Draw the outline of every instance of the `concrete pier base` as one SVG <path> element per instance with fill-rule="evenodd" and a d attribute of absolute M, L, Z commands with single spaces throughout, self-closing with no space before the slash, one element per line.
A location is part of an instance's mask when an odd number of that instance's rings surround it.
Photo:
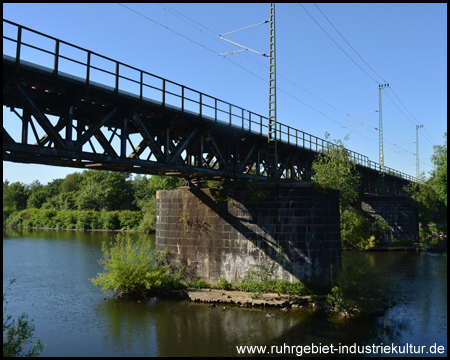
<path fill-rule="evenodd" d="M 160 251 L 168 247 L 170 262 L 178 266 L 184 266 L 191 279 L 199 278 L 214 284 L 221 278 L 233 283 L 241 281 L 248 267 L 253 265 L 255 270 L 262 265 L 267 272 L 272 270 L 275 278 L 296 282 L 301 281 L 329 282 L 334 269 L 341 266 L 341 248 L 338 191 L 331 191 L 327 196 L 319 193 L 310 186 L 296 188 L 271 188 L 255 190 L 221 190 L 190 188 L 157 192 L 157 216 L 156 249 Z"/>

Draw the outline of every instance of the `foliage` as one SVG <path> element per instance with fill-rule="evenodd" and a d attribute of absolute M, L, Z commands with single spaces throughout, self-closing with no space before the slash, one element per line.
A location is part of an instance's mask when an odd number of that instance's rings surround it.
<path fill-rule="evenodd" d="M 101 287 L 103 292 L 107 293 L 114 290 L 115 294 L 124 295 L 145 295 L 153 293 L 159 289 L 167 287 L 174 288 L 183 288 L 184 286 L 181 282 L 182 270 L 178 270 L 171 274 L 170 269 L 170 264 L 162 265 L 167 254 L 167 250 L 161 253 L 151 249 L 151 243 L 146 238 L 141 238 L 134 243 L 128 234 L 118 234 L 110 247 L 104 242 L 102 243 L 103 258 L 99 262 L 104 268 L 104 272 L 98 274 L 97 278 L 91 280 L 94 285 Z"/>
<path fill-rule="evenodd" d="M 138 229 L 143 217 L 141 212 L 134 212 L 127 210 L 123 210 L 125 211 L 120 211 L 118 216 L 121 228 L 129 230 L 138 230 Z"/>
<path fill-rule="evenodd" d="M 341 214 L 341 240 L 343 248 L 356 248 L 367 249 L 373 247 L 378 242 L 383 240 L 383 235 L 390 230 L 389 224 L 387 224 L 382 218 L 371 219 L 367 218 L 359 211 L 350 207 Z"/>
<path fill-rule="evenodd" d="M 323 192 L 332 189 L 336 189 L 340 191 L 340 205 L 341 213 L 343 213 L 354 200 L 357 195 L 355 189 L 360 186 L 361 179 L 361 175 L 356 171 L 356 167 L 349 157 L 349 152 L 345 149 L 344 144 L 341 140 L 334 140 L 335 144 L 329 144 L 326 150 L 324 151 L 325 155 L 318 154 L 313 161 L 312 168 L 314 172 L 313 181 L 318 189 Z M 325 133 L 325 139 L 329 137 L 329 133 Z M 347 135 L 344 140 L 345 142 L 350 138 Z"/>
<path fill-rule="evenodd" d="M 155 231 L 156 227 L 156 190 L 171 190 L 180 187 L 186 181 L 182 178 L 163 176 L 153 176 L 149 179 L 140 177 L 135 180 L 136 191 L 135 200 L 136 205 L 140 208 L 143 214 L 142 220 L 139 226 L 139 230 L 147 232 Z"/>
<path fill-rule="evenodd" d="M 103 229 L 112 230 L 121 228 L 149 232 L 156 230 L 156 190 L 172 190 L 182 185 L 185 180 L 181 178 L 162 176 L 154 176 L 150 177 L 138 175 L 131 179 L 130 174 L 108 171 L 88 170 L 81 173 L 68 174 L 65 179 L 56 179 L 43 186 L 37 179 L 28 185 L 17 182 L 10 184 L 6 179 L 3 184 L 3 224 L 11 226 L 40 227 L 45 227 L 65 229 Z M 40 210 L 58 211 L 53 215 L 49 216 Z M 71 210 L 80 212 L 67 213 Z"/>
<path fill-rule="evenodd" d="M 37 180 L 31 187 L 31 193 L 28 199 L 27 204 L 27 208 L 35 208 L 39 209 L 46 201 L 48 199 L 59 194 L 59 190 L 60 186 L 64 179 L 55 179 L 46 185 L 41 185 Z"/>
<path fill-rule="evenodd" d="M 248 196 L 250 199 L 251 203 L 261 203 L 265 201 L 266 199 L 270 194 L 271 193 L 267 190 L 262 189 L 262 188 L 259 183 L 254 180 L 249 182 L 247 185 L 247 188 L 243 191 L 242 192 L 244 196 Z"/>
<path fill-rule="evenodd" d="M 225 279 L 219 279 L 217 283 L 215 287 L 215 288 L 220 289 L 227 290 L 231 290 L 232 288 L 232 284 L 228 283 Z"/>
<path fill-rule="evenodd" d="M 411 198 L 418 210 L 419 222 L 421 225 L 421 233 L 425 235 L 428 233 L 428 224 L 432 221 L 437 219 L 446 221 L 447 208 L 443 200 L 440 200 L 440 197 L 434 186 L 430 185 L 432 183 L 432 179 L 426 182 L 424 180 L 424 173 L 422 173 L 420 180 L 418 183 L 409 182 L 411 183 L 403 189 Z"/>
<path fill-rule="evenodd" d="M 148 201 L 150 199 L 155 196 L 157 190 L 170 190 L 175 189 L 183 185 L 185 181 L 183 178 L 172 177 L 166 176 L 157 176 L 155 175 L 146 181 L 142 181 L 146 184 L 145 188 L 141 189 L 139 195 L 139 199 L 144 202 Z M 140 201 L 138 201 L 138 206 L 140 207 L 142 206 Z"/>
<path fill-rule="evenodd" d="M 80 184 L 80 193 L 77 202 L 78 210 L 95 210 L 99 211 L 103 210 L 108 211 L 132 209 L 132 185 L 126 180 L 130 177 L 130 173 L 124 173 L 109 171 L 88 170 L 82 173 Z"/>
<path fill-rule="evenodd" d="M 8 288 L 3 295 L 3 300 L 5 304 L 3 312 L 3 357 L 14 357 L 18 356 L 35 357 L 41 354 L 43 349 L 42 340 L 36 339 L 34 333 L 35 329 L 34 325 L 32 324 L 33 320 L 28 321 L 28 315 L 24 313 L 20 315 L 17 321 L 11 319 L 10 315 L 5 316 L 7 302 L 5 298 Z M 32 344 L 36 340 L 36 341 L 28 352 L 23 352 L 24 347 L 28 344 Z M 15 279 L 11 280 L 9 285 L 12 285 L 15 281 Z"/>
<path fill-rule="evenodd" d="M 9 184 L 8 180 L 3 180 L 3 210 L 7 209 L 10 210 L 22 210 L 26 208 L 28 199 L 30 192 L 29 187 L 19 182 Z"/>
<path fill-rule="evenodd" d="M 251 292 L 255 299 L 260 293 L 277 292 L 297 296 L 301 296 L 308 295 L 312 294 L 312 290 L 306 284 L 299 282 L 292 282 L 285 280 L 270 279 L 264 282 L 252 281 L 246 280 L 234 285 L 235 289 L 240 291 Z"/>
<path fill-rule="evenodd" d="M 351 313 L 359 309 L 363 309 L 375 298 L 383 296 L 393 297 L 397 291 L 392 279 L 387 278 L 382 272 L 377 270 L 364 256 L 347 256 L 343 262 L 342 269 L 337 270 L 333 288 L 327 296 L 327 301 L 336 306 L 336 310 Z"/>
<path fill-rule="evenodd" d="M 99 212 L 95 211 L 67 211 L 63 210 L 59 211 L 51 209 L 36 209 L 32 208 L 16 212 L 6 212 L 10 214 L 6 219 L 4 218 L 3 224 L 8 226 L 29 227 L 40 227 L 64 229 L 102 229 L 113 230 L 122 228 L 130 230 L 138 230 L 142 221 L 142 213 L 129 211 L 130 210 L 108 212 L 104 211 Z"/>
<path fill-rule="evenodd" d="M 80 184 L 82 177 L 80 173 L 76 172 L 66 176 L 66 177 L 62 182 L 60 186 L 60 193 L 65 193 L 74 192 L 80 190 Z"/>
<path fill-rule="evenodd" d="M 436 168 L 431 174 L 431 178 L 429 182 L 431 186 L 433 186 L 440 200 L 444 202 L 447 207 L 447 132 L 444 133 L 445 141 L 445 145 L 434 146 L 434 153 L 432 156 L 431 160 L 436 167 Z"/>
<path fill-rule="evenodd" d="M 68 210 L 77 210 L 76 202 L 79 195 L 79 191 L 73 191 L 71 192 L 62 192 L 57 195 L 53 196 L 49 198 L 42 204 L 41 208 L 44 209 Z"/>
<path fill-rule="evenodd" d="M 209 180 L 204 180 L 200 181 L 200 186 L 203 188 L 218 188 L 223 185 L 223 181 Z"/>
<path fill-rule="evenodd" d="M 156 196 L 154 196 L 144 203 L 141 203 L 141 210 L 143 214 L 143 218 L 139 226 L 139 230 L 144 231 L 148 233 L 156 230 L 156 211 L 157 213 L 156 204 Z"/>
<path fill-rule="evenodd" d="M 211 288 L 211 285 L 206 282 L 205 281 L 200 279 L 197 279 L 192 282 L 187 284 L 187 287 L 192 288 L 202 289 L 203 288 Z"/>

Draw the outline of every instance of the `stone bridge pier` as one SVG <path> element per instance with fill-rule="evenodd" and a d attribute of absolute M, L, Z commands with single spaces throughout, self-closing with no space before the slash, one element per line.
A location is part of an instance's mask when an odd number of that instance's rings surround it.
<path fill-rule="evenodd" d="M 375 218 L 381 218 L 389 223 L 391 230 L 385 235 L 387 242 L 396 239 L 405 240 L 419 238 L 419 229 L 418 210 L 409 195 L 403 194 L 385 194 L 381 195 L 361 193 L 358 198 L 357 202 L 360 209 L 368 216 Z"/>
<path fill-rule="evenodd" d="M 334 270 L 341 266 L 342 256 L 341 247 L 338 191 L 331 191 L 326 195 L 317 192 L 310 183 L 304 183 L 297 186 L 290 185 L 286 187 L 262 186 L 255 188 L 237 188 L 220 190 L 193 188 L 183 188 L 169 191 L 157 190 L 157 216 L 156 249 L 160 251 L 168 247 L 170 262 L 177 266 L 184 266 L 191 281 L 198 278 L 210 283 L 216 283 L 220 278 L 232 283 L 241 281 L 249 265 L 262 265 L 268 270 L 272 269 L 276 278 L 296 282 L 300 281 L 329 282 Z"/>

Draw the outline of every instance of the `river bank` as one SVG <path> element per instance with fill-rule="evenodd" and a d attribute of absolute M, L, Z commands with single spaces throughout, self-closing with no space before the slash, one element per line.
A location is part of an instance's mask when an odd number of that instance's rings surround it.
<path fill-rule="evenodd" d="M 367 249 L 353 249 L 347 248 L 342 250 L 351 251 L 366 251 L 370 252 L 379 251 L 441 251 L 446 250 L 447 234 L 442 232 L 436 236 L 439 240 L 437 244 L 432 244 L 433 238 L 431 237 L 424 243 L 415 242 L 410 245 L 379 246 L 377 246 Z M 44 227 L 23 226 L 3 225 L 3 228 L 12 229 L 46 230 L 63 231 L 94 232 L 115 232 L 117 233 L 126 232 L 142 234 L 154 234 L 156 231 L 145 231 L 130 229 L 88 229 L 66 228 Z"/>
<path fill-rule="evenodd" d="M 201 302 L 211 304 L 210 308 L 217 306 L 221 306 L 226 310 L 230 305 L 242 307 L 253 307 L 264 308 L 268 310 L 279 311 L 286 313 L 293 311 L 308 309 L 330 313 L 338 313 L 343 316 L 349 316 L 349 313 L 340 313 L 335 310 L 333 305 L 328 302 L 326 295 L 293 296 L 288 294 L 272 293 L 264 293 L 255 298 L 248 292 L 213 289 L 194 289 L 190 288 L 185 290 L 190 301 L 195 302 Z M 395 304 L 386 299 L 379 298 L 373 300 L 370 304 L 360 311 L 361 315 L 382 315 L 390 307 Z"/>
<path fill-rule="evenodd" d="M 75 229 L 77 228 L 71 229 L 62 228 L 40 227 L 23 227 L 17 226 L 3 225 L 3 228 L 10 229 L 18 229 L 39 230 L 64 231 L 68 231 L 89 232 L 113 232 L 120 233 L 124 232 L 131 233 L 138 233 L 142 234 L 155 233 L 155 231 L 149 232 L 139 230 L 119 229 Z"/>

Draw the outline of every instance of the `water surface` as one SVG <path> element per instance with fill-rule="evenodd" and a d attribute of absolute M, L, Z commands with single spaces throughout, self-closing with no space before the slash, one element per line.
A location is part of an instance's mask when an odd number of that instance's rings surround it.
<path fill-rule="evenodd" d="M 47 356 L 237 356 L 236 346 L 266 346 L 269 352 L 271 346 L 277 346 L 278 351 L 292 352 L 292 346 L 325 345 L 342 346 L 403 345 L 426 346 L 426 352 L 432 344 L 445 346 L 445 356 L 447 345 L 447 254 L 399 252 L 346 253 L 342 256 L 362 256 L 403 286 L 404 301 L 387 311 L 384 316 L 350 320 L 342 323 L 331 322 L 325 315 L 306 311 L 291 312 L 286 314 L 270 309 L 276 316 L 267 318 L 267 309 L 250 310 L 237 307 L 224 310 L 219 306 L 210 310 L 206 304 L 191 303 L 183 300 L 153 299 L 147 302 L 119 300 L 110 297 L 105 302 L 103 293 L 90 282 L 102 269 L 98 262 L 102 255 L 101 241 L 110 241 L 115 234 L 111 232 L 96 232 L 3 229 L 3 293 L 9 285 L 9 279 L 15 278 L 16 282 L 7 292 L 7 313 L 15 318 L 25 311 L 34 321 L 36 332 L 46 345 L 42 355 Z M 147 237 L 154 245 L 154 235 L 143 235 Z M 142 235 L 133 234 L 134 239 Z"/>

